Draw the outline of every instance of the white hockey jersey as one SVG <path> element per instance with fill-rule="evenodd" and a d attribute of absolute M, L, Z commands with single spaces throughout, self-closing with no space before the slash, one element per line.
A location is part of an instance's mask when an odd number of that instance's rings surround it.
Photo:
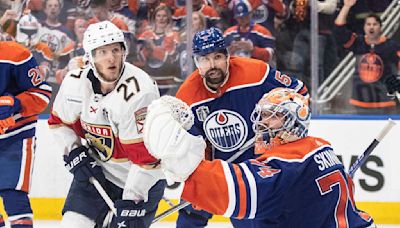
<path fill-rule="evenodd" d="M 95 156 L 103 168 L 106 178 L 123 189 L 131 163 L 144 165 L 156 162 L 155 158 L 150 155 L 144 145 L 142 138 L 142 131 L 148 105 L 155 99 L 160 97 L 156 83 L 142 70 L 126 62 L 122 75 L 113 91 L 107 94 L 102 94 L 100 87 L 100 82 L 89 67 L 72 71 L 65 78 L 56 97 L 51 115 L 48 123 L 58 139 L 62 141 L 65 153 L 69 153 L 75 146 L 81 144 L 81 138 L 98 149 Z"/>

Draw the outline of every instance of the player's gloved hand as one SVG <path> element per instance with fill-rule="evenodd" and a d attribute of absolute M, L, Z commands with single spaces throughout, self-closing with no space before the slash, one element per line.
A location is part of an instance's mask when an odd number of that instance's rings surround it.
<path fill-rule="evenodd" d="M 15 125 L 15 120 L 13 117 L 14 114 L 19 112 L 21 109 L 21 105 L 19 99 L 10 94 L 6 94 L 5 96 L 0 96 L 0 134 L 3 134 L 7 128 L 11 127 Z"/>
<path fill-rule="evenodd" d="M 148 200 L 148 193 L 152 186 L 153 186 L 161 179 L 165 179 L 164 173 L 160 168 L 154 169 L 145 169 L 136 165 L 131 165 L 125 185 L 123 193 L 122 199 L 127 200 L 133 200 L 136 202 L 142 201 L 147 202 Z"/>
<path fill-rule="evenodd" d="M 387 88 L 389 94 L 394 94 L 396 92 L 400 92 L 400 76 L 392 75 L 388 77 L 387 77 L 385 81 L 385 84 Z"/>
<path fill-rule="evenodd" d="M 165 174 L 168 183 L 179 182 L 185 181 L 194 171 L 199 164 L 204 158 L 206 143 L 201 137 L 194 136 L 187 132 L 182 126 L 186 124 L 187 115 L 192 115 L 190 108 L 180 100 L 176 98 L 171 98 L 165 99 L 163 98 L 153 101 L 149 107 L 144 126 L 144 142 L 151 155 L 161 160 L 161 166 Z"/>
<path fill-rule="evenodd" d="M 105 180 L 105 177 L 101 167 L 97 163 L 89 154 L 89 149 L 83 145 L 72 150 L 68 155 L 64 155 L 64 160 L 66 168 L 72 173 L 77 181 L 88 181 L 90 177 L 94 177 L 96 179 L 101 183 Z"/>
<path fill-rule="evenodd" d="M 117 216 L 113 218 L 112 222 L 110 227 L 119 227 L 130 228 L 145 227 L 149 227 L 150 225 L 148 221 L 149 219 L 146 220 L 146 216 L 150 216 L 147 212 L 145 203 L 143 201 L 136 204 L 134 201 L 128 200 L 119 200 L 115 201 L 114 205 L 117 211 Z"/>

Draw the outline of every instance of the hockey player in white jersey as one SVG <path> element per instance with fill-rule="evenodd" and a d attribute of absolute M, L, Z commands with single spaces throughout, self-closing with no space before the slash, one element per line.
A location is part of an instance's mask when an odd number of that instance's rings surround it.
<path fill-rule="evenodd" d="M 103 21 L 89 26 L 84 35 L 83 46 L 89 61 L 89 67 L 69 72 L 63 82 L 54 103 L 52 112 L 48 122 L 57 140 L 62 143 L 66 167 L 74 176 L 63 210 L 62 227 L 77 227 L 81 228 L 92 227 L 101 227 L 108 211 L 108 207 L 95 188 L 89 181 L 90 176 L 96 178 L 115 203 L 117 215 L 111 223 L 111 227 L 149 227 L 157 209 L 158 203 L 161 199 L 166 185 L 162 172 L 158 168 L 158 160 L 151 156 L 144 145 L 142 138 L 143 125 L 148 104 L 159 97 L 158 87 L 144 71 L 126 62 L 127 50 L 122 31 L 109 21 Z M 138 213 L 122 213 L 128 210 Z"/>

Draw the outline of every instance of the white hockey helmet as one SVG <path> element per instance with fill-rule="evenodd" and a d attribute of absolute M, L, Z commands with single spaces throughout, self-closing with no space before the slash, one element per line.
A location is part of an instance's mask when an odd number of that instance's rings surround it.
<path fill-rule="evenodd" d="M 20 43 L 29 48 L 38 43 L 39 41 L 39 30 L 41 25 L 40 24 L 36 18 L 32 15 L 28 14 L 21 17 L 17 25 L 16 38 L 16 42 Z"/>
<path fill-rule="evenodd" d="M 251 116 L 251 120 L 253 123 L 253 129 L 256 135 L 256 151 L 262 153 L 263 150 L 272 148 L 277 145 L 286 143 L 298 140 L 307 136 L 311 116 L 311 112 L 308 103 L 308 99 L 294 91 L 293 89 L 285 88 L 276 88 L 265 94 L 256 105 Z M 264 123 L 268 120 L 274 118 L 282 118 L 283 120 L 282 126 L 269 126 Z"/>
<path fill-rule="evenodd" d="M 95 75 L 98 79 L 104 83 L 113 83 L 119 79 L 121 75 L 114 81 L 110 82 L 103 79 L 98 73 L 95 66 L 93 56 L 93 50 L 102 46 L 103 46 L 115 43 L 122 43 L 125 50 L 122 61 L 123 66 L 128 52 L 128 47 L 125 41 L 124 35 L 122 31 L 115 25 L 109 21 L 103 21 L 93 24 L 89 25 L 87 29 L 84 34 L 83 42 L 83 46 L 90 65 L 93 70 Z M 120 74 L 124 71 L 122 66 Z"/>

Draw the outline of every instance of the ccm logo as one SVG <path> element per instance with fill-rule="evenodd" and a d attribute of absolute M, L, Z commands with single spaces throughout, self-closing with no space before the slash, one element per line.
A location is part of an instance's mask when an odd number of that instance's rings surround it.
<path fill-rule="evenodd" d="M 143 217 L 145 215 L 146 211 L 145 209 L 140 209 L 142 210 L 122 210 L 121 215 L 123 217 Z"/>

